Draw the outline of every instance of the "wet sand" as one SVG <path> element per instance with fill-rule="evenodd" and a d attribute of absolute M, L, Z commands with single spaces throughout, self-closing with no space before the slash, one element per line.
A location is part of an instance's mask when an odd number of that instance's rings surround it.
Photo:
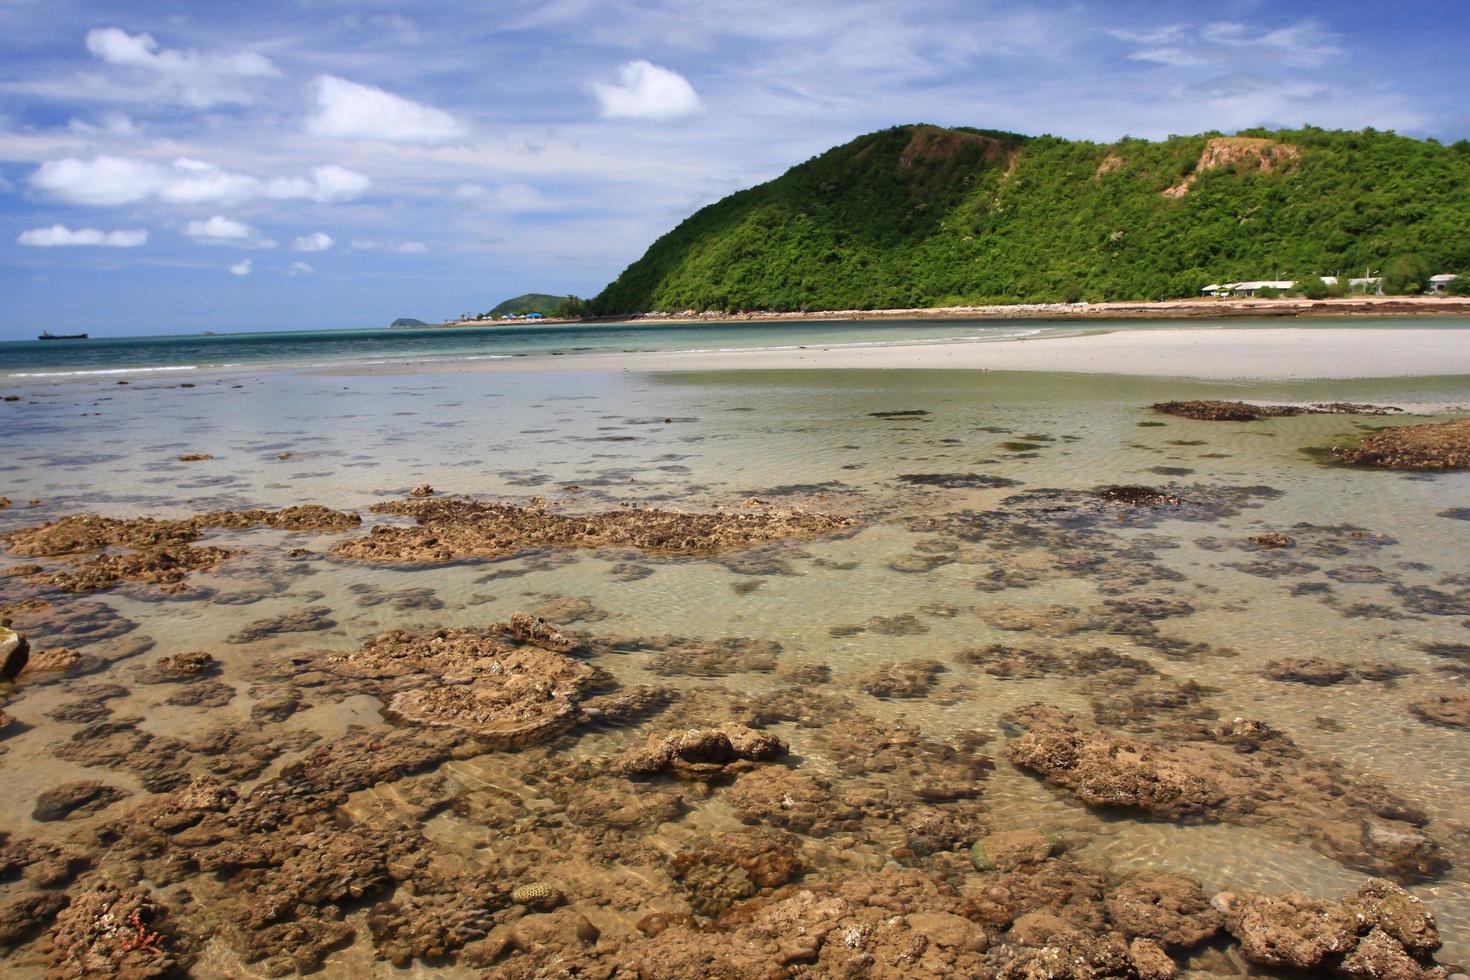
<path fill-rule="evenodd" d="M 386 375 L 424 371 L 489 372 L 594 370 L 651 373 L 739 370 L 832 369 L 923 369 L 1051 372 L 1231 380 L 1344 379 L 1470 375 L 1470 331 L 1455 327 L 1321 327 L 1241 328 L 1203 326 L 1191 328 L 1149 328 L 1111 329 L 1001 341 L 859 346 L 806 346 L 793 348 L 679 352 L 551 355 L 416 366 L 413 362 L 332 369 L 323 373 L 333 376 Z"/>

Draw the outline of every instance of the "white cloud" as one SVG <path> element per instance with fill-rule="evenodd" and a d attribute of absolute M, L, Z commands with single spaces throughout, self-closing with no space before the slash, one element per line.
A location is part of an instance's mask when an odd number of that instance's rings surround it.
<path fill-rule="evenodd" d="M 623 118 L 665 120 L 688 115 L 700 110 L 700 99 L 691 84 L 680 74 L 644 60 L 637 60 L 622 65 L 619 70 L 620 83 L 591 83 L 591 89 L 601 105 L 601 113 L 604 118 Z"/>
<path fill-rule="evenodd" d="M 296 237 L 292 243 L 292 249 L 299 252 L 319 252 L 328 250 L 334 245 L 334 239 L 325 233 L 318 231 L 309 235 Z"/>
<path fill-rule="evenodd" d="M 455 197 L 481 202 L 486 205 L 507 212 L 531 212 L 548 210 L 553 205 L 535 187 L 524 183 L 505 184 L 493 188 L 478 184 L 459 184 L 454 191 Z"/>
<path fill-rule="evenodd" d="M 295 261 L 291 265 L 287 273 L 288 276 L 311 275 L 315 274 L 315 268 L 305 261 Z"/>
<path fill-rule="evenodd" d="M 254 100 L 260 79 L 282 75 L 266 56 L 249 51 L 226 54 L 211 54 L 161 47 L 149 34 L 129 34 L 121 28 L 97 28 L 87 32 L 87 49 L 99 62 L 152 76 L 161 92 L 189 106 L 205 107 L 220 103 L 247 103 Z"/>
<path fill-rule="evenodd" d="M 236 276 L 247 276 L 251 274 L 252 270 L 252 259 L 246 258 L 229 266 L 229 273 Z"/>
<path fill-rule="evenodd" d="M 423 242 L 411 241 L 398 243 L 369 240 L 354 240 L 349 244 L 353 250 L 383 252 L 402 254 L 423 254 L 429 250 Z"/>
<path fill-rule="evenodd" d="M 220 215 L 216 215 L 206 220 L 194 220 L 189 222 L 184 229 L 184 234 L 202 244 L 220 244 L 240 246 L 251 248 L 275 248 L 278 244 L 273 240 L 262 237 L 249 225 Z"/>
<path fill-rule="evenodd" d="M 210 239 L 218 241 L 233 241 L 248 240 L 254 237 L 254 230 L 247 224 L 229 219 L 217 214 L 204 221 L 197 220 L 189 222 L 184 233 L 194 239 Z"/>
<path fill-rule="evenodd" d="M 313 166 L 309 178 L 280 178 L 270 181 L 266 186 L 266 196 L 277 199 L 305 198 L 318 203 L 330 203 L 355 199 L 365 193 L 371 185 L 370 179 L 363 174 L 335 165 Z"/>
<path fill-rule="evenodd" d="M 103 206 L 114 206 L 154 199 L 173 204 L 236 204 L 256 198 L 303 199 L 324 203 L 354 199 L 366 191 L 372 182 L 365 175 L 334 165 L 315 166 L 308 177 L 275 178 L 266 182 L 253 176 L 229 172 L 209 163 L 180 157 L 170 165 L 132 158 L 100 155 L 90 160 L 66 158 L 44 162 L 31 177 L 32 186 L 53 196 L 72 203 Z"/>
<path fill-rule="evenodd" d="M 1129 60 L 1154 63 L 1174 67 L 1187 67 L 1203 65 L 1209 63 L 1197 51 L 1174 47 L 1161 47 L 1141 50 L 1128 54 Z"/>
<path fill-rule="evenodd" d="M 189 105 L 205 107 L 220 103 L 245 103 L 253 101 L 256 93 L 247 82 L 280 76 L 280 72 L 267 57 L 248 51 L 226 54 L 209 54 L 191 50 L 163 49 L 153 37 L 145 33 L 133 35 L 117 27 L 91 29 L 86 36 L 86 48 L 96 58 L 107 64 L 150 74 L 166 87 L 170 95 Z"/>
<path fill-rule="evenodd" d="M 141 130 L 125 112 L 107 113 L 98 124 L 78 119 L 71 119 L 67 126 L 72 132 L 89 137 L 113 137 L 121 139 L 129 139 L 141 135 Z"/>
<path fill-rule="evenodd" d="M 1120 40 L 1143 44 L 1157 44 L 1180 41 L 1188 31 L 1185 24 L 1173 24 L 1157 27 L 1134 30 L 1128 29 L 1106 29 L 1105 33 Z"/>
<path fill-rule="evenodd" d="M 316 110 L 306 121 L 307 131 L 313 135 L 330 138 L 377 140 L 398 143 L 440 144 L 460 138 L 465 132 L 459 122 L 442 110 L 407 99 L 374 86 L 364 85 L 331 75 L 322 75 L 315 80 Z"/>
<path fill-rule="evenodd" d="M 61 224 L 55 224 L 47 228 L 37 228 L 22 232 L 17 240 L 19 245 L 35 247 L 80 246 L 95 246 L 125 248 L 139 247 L 147 243 L 148 230 L 122 230 L 107 232 L 90 228 L 72 230 Z"/>

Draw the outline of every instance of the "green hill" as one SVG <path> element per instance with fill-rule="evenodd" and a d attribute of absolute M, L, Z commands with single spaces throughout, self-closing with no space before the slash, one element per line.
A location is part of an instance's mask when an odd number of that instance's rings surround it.
<path fill-rule="evenodd" d="M 1380 131 L 1253 131 L 1100 144 L 989 131 L 913 125 L 868 134 L 793 168 L 781 177 L 705 207 L 658 240 L 592 302 L 594 313 L 605 315 L 661 310 L 820 310 L 1062 300 L 1146 300 L 1192 295 L 1211 282 L 1377 271 L 1398 256 L 1415 256 L 1431 272 L 1470 272 L 1470 142 L 1447 146 Z"/>
<path fill-rule="evenodd" d="M 546 315 L 553 315 L 570 297 L 558 295 L 529 293 L 502 302 L 488 312 L 493 316 L 517 315 L 533 312 L 539 312 Z"/>
<path fill-rule="evenodd" d="M 413 318 L 405 318 L 397 318 L 390 324 L 390 328 L 419 327 L 423 327 L 430 325 L 424 321 Z"/>

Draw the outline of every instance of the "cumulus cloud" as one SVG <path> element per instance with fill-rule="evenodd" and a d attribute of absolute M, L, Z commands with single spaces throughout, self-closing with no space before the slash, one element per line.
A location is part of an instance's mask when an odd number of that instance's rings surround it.
<path fill-rule="evenodd" d="M 680 74 L 644 60 L 636 60 L 620 66 L 618 83 L 592 82 L 591 89 L 600 104 L 603 118 L 620 118 L 666 120 L 689 115 L 700 110 L 700 100 L 692 85 Z"/>
<path fill-rule="evenodd" d="M 365 175 L 334 165 L 315 166 L 307 177 L 289 177 L 264 180 L 248 175 L 230 172 L 212 164 L 181 157 L 169 165 L 133 158 L 100 155 L 90 160 L 67 158 L 44 162 L 31 177 L 32 186 L 57 198 L 76 204 L 112 206 L 155 200 L 173 204 L 235 204 L 254 199 L 302 199 L 323 203 L 351 200 L 365 192 L 372 182 Z"/>
<path fill-rule="evenodd" d="M 248 82 L 280 76 L 280 72 L 267 57 L 248 51 L 226 54 L 212 54 L 189 50 L 164 49 L 149 33 L 131 34 L 117 27 L 91 29 L 86 36 L 86 47 L 93 56 L 104 63 L 152 75 L 183 103 L 204 108 L 219 103 L 244 103 L 252 101 L 255 94 Z"/>
<path fill-rule="evenodd" d="M 306 129 L 313 135 L 330 138 L 377 140 L 396 143 L 440 144 L 460 138 L 465 132 L 459 122 L 442 110 L 407 99 L 374 86 L 359 84 L 336 76 L 324 75 L 315 79 L 316 110 L 307 118 Z"/>
<path fill-rule="evenodd" d="M 148 241 L 148 230 L 121 230 L 106 232 L 97 229 L 87 228 L 72 230 L 61 224 L 55 224 L 49 227 L 32 229 L 22 232 L 17 240 L 19 245 L 36 247 L 83 246 L 96 246 L 122 248 L 141 247 Z"/>
<path fill-rule="evenodd" d="M 334 245 L 334 239 L 325 233 L 318 231 L 309 235 L 296 237 L 292 243 L 292 249 L 299 252 L 319 252 L 328 250 Z"/>
<path fill-rule="evenodd" d="M 230 274 L 237 276 L 247 276 L 251 274 L 252 270 L 252 259 L 246 258 L 228 266 Z"/>
<path fill-rule="evenodd" d="M 223 244 L 256 248 L 275 248 L 277 243 L 261 236 L 250 225 L 219 215 L 215 215 L 206 220 L 192 220 L 186 226 L 183 233 L 197 242 L 205 244 Z"/>
<path fill-rule="evenodd" d="M 399 243 L 368 240 L 353 240 L 349 246 L 354 250 L 384 252 L 403 254 L 422 254 L 427 252 L 428 248 L 424 243 L 415 241 L 397 242 Z"/>

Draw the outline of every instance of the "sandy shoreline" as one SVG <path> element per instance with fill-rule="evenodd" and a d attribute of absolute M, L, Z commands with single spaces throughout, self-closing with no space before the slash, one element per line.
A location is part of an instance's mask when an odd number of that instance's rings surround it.
<path fill-rule="evenodd" d="M 1056 320 L 1292 318 L 1367 316 L 1423 317 L 1444 316 L 1470 316 L 1470 298 L 1441 296 L 1356 296 L 1321 300 L 1294 298 L 1262 299 L 1213 299 L 1197 298 L 1150 302 L 1054 303 L 792 312 L 757 311 L 730 313 L 706 312 L 654 313 L 580 320 L 553 318 L 535 321 L 535 325 L 625 323 L 720 323 L 883 320 L 971 320 L 1041 319 Z M 427 325 L 431 327 L 461 326 L 476 327 L 495 326 L 499 323 L 473 320 Z M 514 321 L 503 325 L 524 326 L 528 321 Z"/>
<path fill-rule="evenodd" d="M 457 372 L 574 371 L 679 372 L 730 370 L 849 369 L 926 369 L 1016 371 L 1254 380 L 1347 379 L 1470 375 L 1470 330 L 1419 328 L 1306 328 L 1294 327 L 1239 329 L 1201 326 L 1197 328 L 1125 329 L 1033 337 L 1015 340 L 847 347 L 813 345 L 797 348 L 720 351 L 541 355 L 469 362 L 425 362 L 337 368 L 322 372 L 333 376 Z"/>

